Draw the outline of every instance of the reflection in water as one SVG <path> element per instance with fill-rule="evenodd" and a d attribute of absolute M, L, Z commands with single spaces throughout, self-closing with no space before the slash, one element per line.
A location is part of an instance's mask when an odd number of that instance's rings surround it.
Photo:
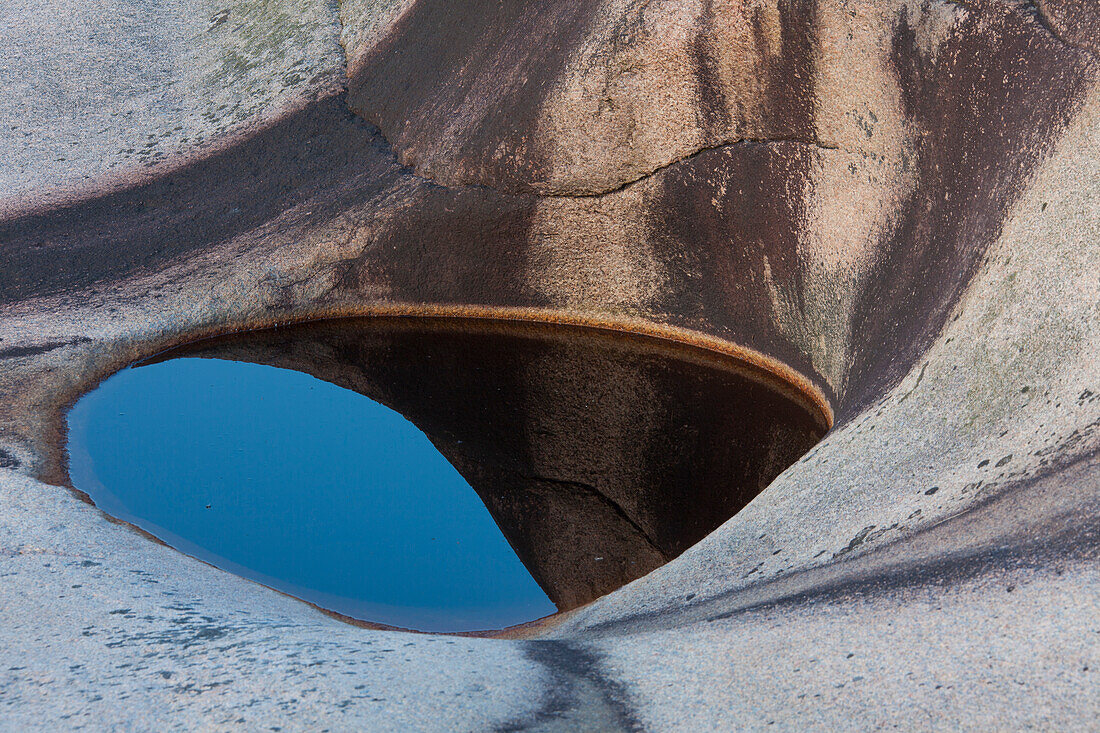
<path fill-rule="evenodd" d="M 804 398 L 767 376 L 747 372 L 726 357 L 644 338 L 577 328 L 430 319 L 377 318 L 318 322 L 201 342 L 114 376 L 81 400 L 70 414 L 71 479 L 109 513 L 131 521 L 171 544 L 208 561 L 347 615 L 403 627 L 441 631 L 499 628 L 582 605 L 668 562 L 728 519 L 819 439 L 825 427 Z"/>

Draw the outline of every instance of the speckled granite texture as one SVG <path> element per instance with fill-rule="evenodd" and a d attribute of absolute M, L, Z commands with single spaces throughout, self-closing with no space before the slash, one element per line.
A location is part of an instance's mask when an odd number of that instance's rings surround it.
<path fill-rule="evenodd" d="M 11 1 L 0 7 L 0 670 L 0 729 L 331 730 L 1094 729 L 1100 709 L 1100 9 L 1085 0 L 550 0 L 535 4 L 470 0 Z M 430 636 L 360 628 L 177 553 L 113 522 L 65 488 L 62 411 L 76 396 L 130 361 L 203 335 L 310 318 L 376 312 L 477 313 L 688 333 L 799 374 L 836 414 L 832 432 L 731 520 L 669 565 L 518 640 Z"/>

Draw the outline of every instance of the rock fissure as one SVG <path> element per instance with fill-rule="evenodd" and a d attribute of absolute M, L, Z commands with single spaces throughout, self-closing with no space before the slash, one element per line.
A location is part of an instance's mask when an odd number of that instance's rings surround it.
<path fill-rule="evenodd" d="M 581 489 L 589 493 L 606 505 L 618 516 L 637 532 L 640 537 L 658 554 L 665 555 L 646 531 L 617 503 L 590 484 L 579 482 L 556 479 L 542 476 L 525 477 L 533 480 L 552 484 Z"/>
<path fill-rule="evenodd" d="M 844 150 L 840 145 L 834 143 L 793 137 L 780 137 L 778 138 L 745 138 L 699 147 L 691 152 L 613 187 L 593 193 L 549 194 L 541 194 L 542 198 L 573 199 L 594 199 L 614 194 L 627 189 L 681 163 L 687 162 L 708 152 L 741 146 L 758 145 L 785 144 L 798 145 L 828 151 Z"/>
<path fill-rule="evenodd" d="M 628 189 L 680 164 L 690 161 L 706 153 L 740 146 L 784 144 L 797 145 L 825 151 L 842 151 L 847 150 L 836 143 L 792 137 L 778 138 L 744 138 L 701 147 L 638 176 L 622 182 L 613 187 L 590 193 L 548 193 L 515 191 L 479 183 L 466 182 L 456 185 L 438 179 L 418 169 L 405 161 L 381 128 L 349 104 L 349 110 L 359 118 L 376 128 L 380 137 L 390 149 L 399 164 L 407 171 L 408 175 L 428 185 L 449 190 L 474 189 L 488 190 L 500 195 L 543 200 L 591 200 L 613 195 Z"/>

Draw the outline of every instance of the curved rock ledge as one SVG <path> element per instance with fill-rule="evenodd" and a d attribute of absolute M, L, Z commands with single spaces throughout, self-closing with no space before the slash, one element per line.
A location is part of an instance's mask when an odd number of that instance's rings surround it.
<path fill-rule="evenodd" d="M 379 0 L 319 2 L 173 0 L 150 12 L 127 0 L 88 5 L 19 0 L 0 9 L 2 168 L 0 175 L 0 642 L 0 728 L 478 729 L 1025 728 L 1088 729 L 1100 714 L 1100 278 L 1100 12 L 1081 0 L 743 0 L 558 0 L 537 4 Z M 836 416 L 828 436 L 731 520 L 669 564 L 595 602 L 513 639 L 432 636 L 357 628 L 275 592 L 202 564 L 113 522 L 65 488 L 62 411 L 78 395 L 121 366 L 201 336 L 310 318 L 373 312 L 491 313 L 692 335 L 797 374 Z"/>

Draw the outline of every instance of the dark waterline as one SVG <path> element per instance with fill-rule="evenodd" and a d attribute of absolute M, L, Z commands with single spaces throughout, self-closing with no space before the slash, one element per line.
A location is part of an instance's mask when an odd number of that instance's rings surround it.
<path fill-rule="evenodd" d="M 424 631 L 464 631 L 502 628 L 582 605 L 669 561 L 730 517 L 821 437 L 824 425 L 793 393 L 713 357 L 640 339 L 569 328 L 459 323 L 425 319 L 356 319 L 274 329 L 199 343 L 113 376 L 80 400 L 69 413 L 70 478 L 103 509 L 210 563 L 351 617 Z"/>

